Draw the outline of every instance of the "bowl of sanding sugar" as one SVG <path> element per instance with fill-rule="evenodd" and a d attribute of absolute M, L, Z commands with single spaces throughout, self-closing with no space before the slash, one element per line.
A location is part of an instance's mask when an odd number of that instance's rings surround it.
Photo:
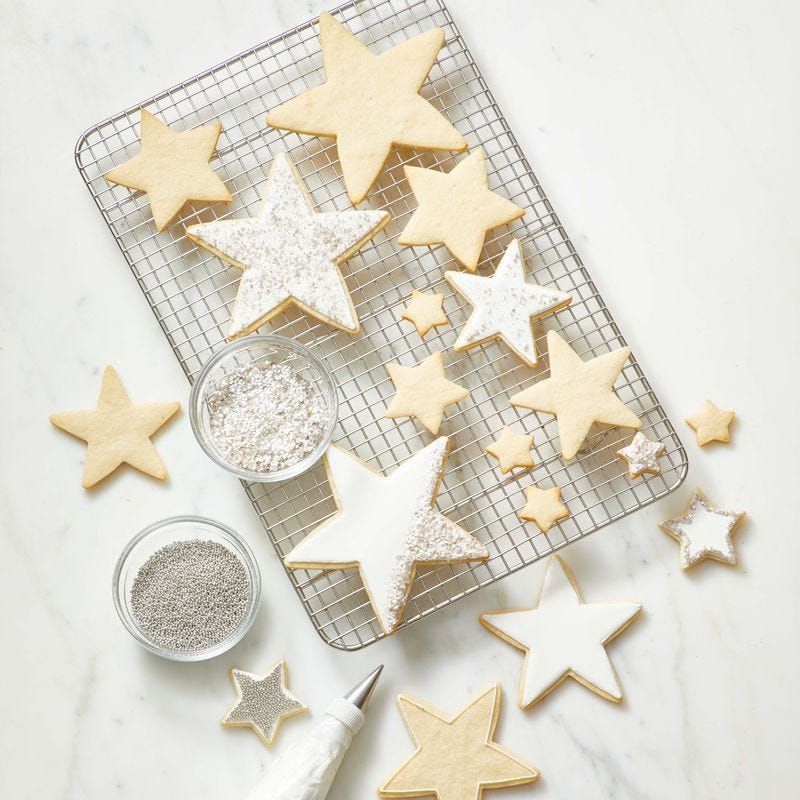
<path fill-rule="evenodd" d="M 120 556 L 113 577 L 113 597 L 120 619 L 134 638 L 148 650 L 162 657 L 178 661 L 200 661 L 222 654 L 242 640 L 254 621 L 260 598 L 260 574 L 252 551 L 239 534 L 221 523 L 203 517 L 183 516 L 161 520 L 144 529 L 131 540 Z"/>
<path fill-rule="evenodd" d="M 303 345 L 278 335 L 252 335 L 231 342 L 214 354 L 204 366 L 193 385 L 189 405 L 190 422 L 196 439 L 207 456 L 240 479 L 252 482 L 272 482 L 285 480 L 303 473 L 318 461 L 330 443 L 337 420 L 338 402 L 336 387 L 330 373 L 321 360 Z"/>

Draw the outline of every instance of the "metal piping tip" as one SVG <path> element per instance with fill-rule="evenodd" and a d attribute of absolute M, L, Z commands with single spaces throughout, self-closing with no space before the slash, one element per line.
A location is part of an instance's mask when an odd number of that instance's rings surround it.
<path fill-rule="evenodd" d="M 383 664 L 381 664 L 345 695 L 343 698 L 361 710 L 365 708 L 371 696 L 383 669 Z"/>

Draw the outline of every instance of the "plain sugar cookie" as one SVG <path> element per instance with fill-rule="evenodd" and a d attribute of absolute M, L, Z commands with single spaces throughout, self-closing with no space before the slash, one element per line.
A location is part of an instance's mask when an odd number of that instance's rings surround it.
<path fill-rule="evenodd" d="M 444 32 L 437 28 L 422 33 L 378 55 L 374 54 L 327 12 L 318 18 L 326 81 L 271 110 L 265 120 L 270 126 L 306 134 L 336 138 L 338 155 L 348 196 L 355 206 L 366 197 L 394 146 L 431 150 L 466 150 L 466 142 L 444 115 L 419 94 L 444 42 Z"/>

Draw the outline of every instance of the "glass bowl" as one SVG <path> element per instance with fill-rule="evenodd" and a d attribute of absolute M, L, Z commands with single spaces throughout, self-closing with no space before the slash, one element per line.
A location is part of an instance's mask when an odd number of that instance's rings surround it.
<path fill-rule="evenodd" d="M 338 396 L 333 379 L 323 362 L 306 347 L 286 338 L 275 335 L 252 335 L 229 343 L 209 359 L 202 369 L 192 388 L 189 404 L 190 423 L 195 437 L 206 455 L 219 465 L 242 480 L 253 482 L 275 482 L 294 477 L 304 472 L 319 460 L 330 443 L 337 420 L 338 408 Z M 272 363 L 289 363 L 294 371 L 311 383 L 323 398 L 328 411 L 328 418 L 320 441 L 313 451 L 300 461 L 280 470 L 266 473 L 247 470 L 227 459 L 216 446 L 211 435 L 208 407 L 205 398 L 219 380 L 233 369 L 246 363 L 268 361 Z"/>
<path fill-rule="evenodd" d="M 119 617 L 132 636 L 145 648 L 158 656 L 177 661 L 198 661 L 212 658 L 225 652 L 241 641 L 253 623 L 259 604 L 261 588 L 260 574 L 252 551 L 239 534 L 221 523 L 206 518 L 191 516 L 180 516 L 162 520 L 147 527 L 131 540 L 121 554 L 114 572 L 112 586 L 114 603 Z M 250 588 L 250 601 L 240 626 L 225 639 L 207 648 L 189 651 L 168 649 L 151 640 L 140 628 L 133 613 L 131 602 L 131 590 L 133 582 L 140 568 L 154 552 L 173 542 L 190 539 L 210 540 L 225 546 L 237 556 L 244 566 L 248 576 Z"/>

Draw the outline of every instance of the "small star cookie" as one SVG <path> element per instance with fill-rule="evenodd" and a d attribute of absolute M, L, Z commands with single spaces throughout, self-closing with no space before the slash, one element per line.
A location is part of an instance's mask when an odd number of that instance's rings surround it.
<path fill-rule="evenodd" d="M 555 487 L 545 490 L 530 485 L 525 491 L 526 495 L 526 506 L 519 512 L 519 516 L 522 520 L 535 522 L 542 533 L 547 533 L 555 523 L 567 518 L 570 514 L 568 509 L 561 499 L 560 487 Z"/>
<path fill-rule="evenodd" d="M 437 434 L 446 408 L 471 394 L 467 389 L 446 379 L 441 352 L 437 351 L 414 367 L 406 367 L 396 363 L 387 363 L 386 368 L 396 389 L 396 393 L 383 416 L 391 419 L 406 417 L 416 418 L 433 434 Z"/>
<path fill-rule="evenodd" d="M 138 154 L 105 175 L 107 181 L 147 193 L 157 231 L 164 230 L 187 201 L 230 202 L 232 197 L 221 180 L 208 165 L 214 153 L 222 128 L 220 122 L 177 133 L 146 110 L 141 108 L 140 136 L 141 148 Z"/>
<path fill-rule="evenodd" d="M 49 417 L 51 424 L 87 442 L 87 451 L 82 481 L 83 488 L 89 489 L 116 470 L 123 463 L 127 463 L 139 471 L 162 480 L 167 477 L 167 470 L 150 439 L 180 408 L 178 401 L 137 405 L 132 404 L 114 368 L 108 365 L 104 371 L 99 398 L 95 409 L 54 414 Z"/>
<path fill-rule="evenodd" d="M 634 479 L 644 474 L 661 475 L 659 460 L 665 453 L 666 447 L 663 443 L 651 441 L 638 430 L 631 443 L 617 452 L 616 456 L 627 463 L 630 478 Z"/>
<path fill-rule="evenodd" d="M 422 33 L 378 55 L 374 54 L 328 13 L 323 12 L 318 20 L 326 79 L 324 83 L 308 90 L 270 111 L 266 119 L 268 125 L 305 134 L 336 138 L 338 155 L 348 196 L 355 206 L 364 199 L 378 176 L 393 146 L 432 150 L 467 150 L 466 142 L 445 116 L 418 93 L 432 67 L 444 42 L 444 32 L 437 28 Z"/>
<path fill-rule="evenodd" d="M 505 474 L 515 468 L 530 468 L 535 465 L 531 454 L 534 439 L 532 435 L 515 433 L 506 425 L 502 430 L 498 439 L 484 449 L 498 460 L 501 473 Z"/>
<path fill-rule="evenodd" d="M 286 153 L 279 153 L 272 163 L 261 209 L 255 217 L 221 220 L 189 226 L 185 233 L 189 239 L 243 272 L 232 313 L 228 339 L 235 339 L 252 332 L 291 304 L 332 326 L 353 334 L 360 330 L 360 325 L 339 266 L 364 246 L 389 220 L 388 212 L 378 210 L 360 210 L 316 212 L 300 176 Z"/>
<path fill-rule="evenodd" d="M 483 148 L 478 148 L 463 159 L 449 173 L 412 166 L 404 166 L 406 177 L 419 205 L 398 239 L 400 246 L 444 244 L 464 267 L 474 272 L 477 267 L 487 232 L 523 216 L 524 209 L 489 189 Z"/>
<path fill-rule="evenodd" d="M 538 770 L 496 743 L 493 739 L 499 716 L 501 687 L 497 683 L 481 694 L 455 715 L 448 715 L 423 702 L 404 695 L 398 696 L 398 704 L 403 721 L 415 744 L 416 751 L 378 790 L 379 797 L 398 798 L 435 795 L 439 800 L 481 800 L 485 789 L 495 789 L 533 783 L 539 776 Z"/>
<path fill-rule="evenodd" d="M 680 543 L 680 562 L 683 572 L 707 558 L 731 565 L 737 564 L 736 554 L 731 538 L 733 531 L 745 515 L 744 511 L 725 510 L 716 508 L 708 499 L 699 488 L 695 488 L 682 515 L 660 523 L 660 528 Z"/>
<path fill-rule="evenodd" d="M 584 603 L 574 578 L 565 563 L 557 556 L 552 556 L 548 562 L 537 606 L 532 609 L 503 611 L 481 614 L 480 621 L 487 629 L 511 645 L 526 652 L 519 689 L 518 705 L 526 711 L 571 676 L 585 687 L 614 702 L 620 702 L 622 698 L 621 688 L 604 646 L 622 632 L 640 613 L 642 606 L 638 603 Z"/>
<path fill-rule="evenodd" d="M 719 409 L 711 400 L 706 400 L 699 411 L 685 419 L 686 423 L 695 431 L 698 445 L 703 446 L 711 442 L 729 443 L 731 438 L 729 428 L 735 417 L 735 411 Z"/>
<path fill-rule="evenodd" d="M 467 274 L 455 271 L 444 272 L 448 283 L 474 306 L 474 310 L 457 339 L 453 350 L 465 351 L 494 338 L 501 338 L 514 353 L 530 366 L 535 366 L 537 362 L 535 342 L 531 325 L 533 319 L 539 319 L 566 307 L 571 303 L 571 296 L 563 292 L 527 282 L 520 243 L 515 238 L 507 248 L 494 274 L 490 277 Z"/>
<path fill-rule="evenodd" d="M 413 323 L 422 338 L 434 327 L 449 324 L 449 320 L 443 310 L 444 295 L 439 293 L 435 294 L 427 294 L 414 290 L 410 301 L 403 312 L 402 318 Z"/>
<path fill-rule="evenodd" d="M 619 348 L 585 362 L 559 334 L 552 330 L 546 335 L 550 359 L 550 376 L 517 393 L 510 398 L 512 405 L 556 415 L 563 459 L 569 460 L 575 456 L 594 423 L 637 429 L 641 427 L 641 421 L 615 394 L 613 386 L 630 354 L 629 347 Z"/>
<path fill-rule="evenodd" d="M 230 678 L 236 692 L 236 699 L 221 720 L 222 726 L 235 727 L 250 727 L 266 746 L 271 746 L 282 720 L 305 711 L 307 707 L 286 688 L 286 662 L 282 660 L 275 664 L 263 675 L 258 675 L 235 668 L 230 669 Z"/>

